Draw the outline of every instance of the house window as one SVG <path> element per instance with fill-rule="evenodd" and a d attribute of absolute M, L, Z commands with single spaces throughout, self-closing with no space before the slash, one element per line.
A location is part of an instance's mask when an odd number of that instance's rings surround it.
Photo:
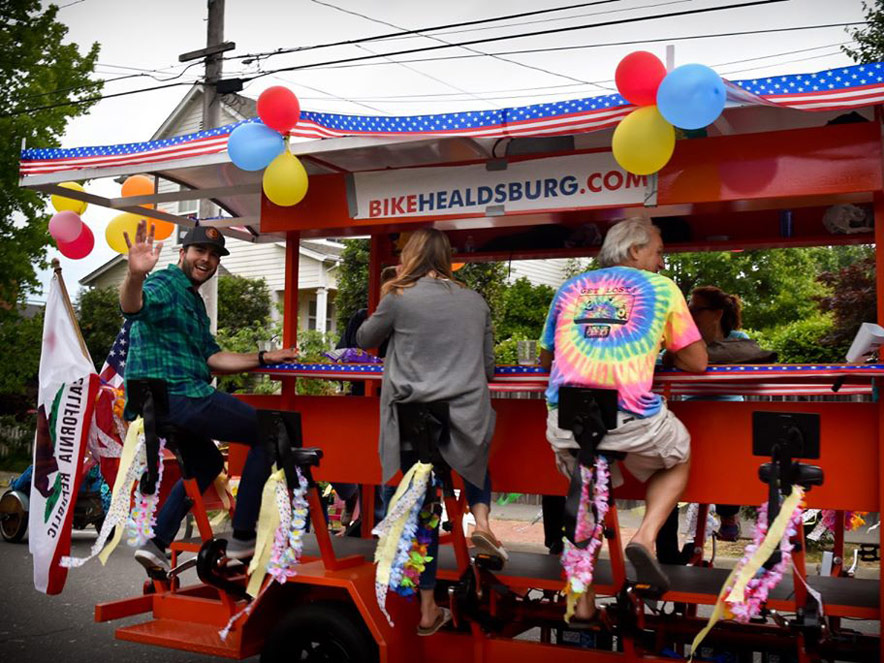
<path fill-rule="evenodd" d="M 314 299 L 308 302 L 308 307 L 307 330 L 317 330 L 317 301 Z M 325 330 L 328 332 L 334 331 L 334 317 L 335 307 L 333 302 L 328 302 L 327 305 Z"/>
<path fill-rule="evenodd" d="M 308 309 L 307 330 L 316 330 L 316 324 L 317 304 L 316 300 L 310 300 L 308 303 Z"/>
<path fill-rule="evenodd" d="M 176 212 L 178 216 L 187 217 L 198 218 L 199 210 L 199 200 L 182 200 L 177 202 L 177 208 Z M 179 226 L 176 235 L 176 244 L 180 245 L 189 228 L 183 226 Z M 183 188 L 179 188 L 179 190 L 183 190 Z"/>

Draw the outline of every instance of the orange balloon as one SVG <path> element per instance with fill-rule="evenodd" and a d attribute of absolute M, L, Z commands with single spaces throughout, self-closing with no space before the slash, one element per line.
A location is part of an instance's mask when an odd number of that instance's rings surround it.
<path fill-rule="evenodd" d="M 121 193 L 122 197 L 129 197 L 146 195 L 150 195 L 154 193 L 154 183 L 152 179 L 143 175 L 136 175 L 128 178 L 123 184 Z"/>
<path fill-rule="evenodd" d="M 451 267 L 452 271 L 457 271 L 463 267 L 467 263 L 461 262 L 453 262 L 452 264 L 451 262 Z"/>
<path fill-rule="evenodd" d="M 148 225 L 148 230 L 152 225 L 154 228 L 154 237 L 158 240 L 164 240 L 171 236 L 175 230 L 175 224 L 165 221 L 145 217 Z"/>
<path fill-rule="evenodd" d="M 150 195 L 155 194 L 155 186 L 152 178 L 142 175 L 131 176 L 122 184 L 121 197 L 128 197 Z M 144 204 L 140 206 L 149 209 L 153 209 L 155 205 L 149 204 Z"/>

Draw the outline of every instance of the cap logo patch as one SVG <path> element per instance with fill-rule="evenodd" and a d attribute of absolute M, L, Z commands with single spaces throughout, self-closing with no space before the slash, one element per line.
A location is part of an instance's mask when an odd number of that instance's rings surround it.
<path fill-rule="evenodd" d="M 213 240 L 217 240 L 220 238 L 220 234 L 217 229 L 211 227 L 206 229 L 206 238 Z"/>

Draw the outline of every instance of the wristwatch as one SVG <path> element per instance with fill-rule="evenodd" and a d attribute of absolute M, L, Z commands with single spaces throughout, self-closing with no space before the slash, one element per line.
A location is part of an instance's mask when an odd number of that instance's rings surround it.
<path fill-rule="evenodd" d="M 261 349 L 258 353 L 258 359 L 259 367 L 265 367 L 268 365 L 264 358 L 266 351 Z"/>

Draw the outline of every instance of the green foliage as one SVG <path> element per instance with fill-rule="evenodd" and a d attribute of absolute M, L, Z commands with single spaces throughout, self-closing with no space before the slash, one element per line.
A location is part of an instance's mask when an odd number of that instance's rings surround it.
<path fill-rule="evenodd" d="M 0 346 L 3 350 L 3 359 L 0 363 L 0 412 L 17 414 L 34 407 L 36 400 L 36 390 L 42 341 L 43 313 L 28 319 L 16 311 L 11 314 L 7 314 L 0 324 Z"/>
<path fill-rule="evenodd" d="M 875 0 L 871 4 L 864 1 L 862 4 L 867 25 L 860 28 L 846 29 L 852 39 L 856 41 L 856 46 L 845 45 L 841 47 L 842 51 L 857 63 L 872 63 L 884 60 L 884 0 Z"/>
<path fill-rule="evenodd" d="M 843 361 L 849 345 L 826 345 L 821 341 L 833 331 L 833 317 L 825 314 L 816 314 L 810 317 L 780 326 L 767 333 L 766 338 L 756 339 L 762 347 L 774 350 L 778 353 L 778 362 L 783 363 L 826 363 Z"/>
<path fill-rule="evenodd" d="M 256 352 L 259 348 L 259 344 L 269 341 L 273 335 L 273 330 L 268 327 L 252 326 L 237 328 L 219 328 L 215 339 L 223 351 L 245 353 Z M 217 376 L 218 389 L 230 393 L 241 391 L 252 393 L 266 393 L 275 391 L 278 384 L 267 377 L 249 373 L 238 373 L 229 375 Z"/>
<path fill-rule="evenodd" d="M 0 415 L 0 443 L 6 448 L 6 455 L 0 457 L 0 469 L 13 472 L 22 472 L 30 465 L 32 460 L 30 450 L 30 445 L 33 440 L 36 427 L 36 417 L 34 413 L 18 416 Z"/>
<path fill-rule="evenodd" d="M 495 331 L 496 337 L 502 339 L 518 336 L 529 339 L 536 339 L 540 337 L 550 304 L 555 294 L 555 290 L 551 286 L 541 285 L 534 285 L 526 278 L 522 277 L 503 289 L 502 297 L 502 310 Z"/>
<path fill-rule="evenodd" d="M 123 323 L 123 318 L 119 306 L 119 295 L 117 289 L 113 287 L 84 289 L 80 291 L 75 307 L 80 328 L 96 369 L 100 370 Z"/>
<path fill-rule="evenodd" d="M 347 323 L 354 313 L 360 309 L 368 307 L 368 274 L 370 241 L 366 239 L 344 240 L 345 247 L 341 254 L 341 261 L 338 266 L 337 277 L 337 292 L 335 300 L 336 311 L 338 316 L 337 327 L 342 332 L 346 329 Z"/>
<path fill-rule="evenodd" d="M 786 322 L 808 318 L 816 313 L 816 299 L 827 294 L 825 286 L 817 280 L 821 261 L 826 254 L 814 249 L 794 248 L 771 250 L 756 250 L 740 252 L 715 252 L 675 254 L 667 256 L 665 274 L 674 279 L 686 297 L 694 287 L 705 285 L 715 285 L 727 292 L 739 295 L 743 301 L 743 326 L 759 329 L 772 328 Z"/>
<path fill-rule="evenodd" d="M 223 275 L 218 277 L 218 319 L 217 324 L 219 329 L 237 330 L 255 326 L 266 327 L 269 323 L 271 311 L 271 296 L 267 285 L 264 279 L 253 279 L 232 275 Z"/>
<path fill-rule="evenodd" d="M 333 339 L 331 334 L 325 334 L 316 330 L 298 330 L 298 348 L 301 361 L 309 363 L 321 363 L 330 361 L 322 354 L 333 347 Z M 337 393 L 339 389 L 337 382 L 321 379 L 298 378 L 296 384 L 296 393 L 303 395 L 331 395 Z"/>
<path fill-rule="evenodd" d="M 85 56 L 81 56 L 76 44 L 64 43 L 68 28 L 56 20 L 58 8 L 51 5 L 43 11 L 38 0 L 0 0 L 0 134 L 3 138 L 4 149 L 0 151 L 0 303 L 14 304 L 22 302 L 39 287 L 37 270 L 45 268 L 46 247 L 50 243 L 44 199 L 34 191 L 18 187 L 19 147 L 24 139 L 28 148 L 56 147 L 70 119 L 86 113 L 103 84 L 90 79 L 98 57 L 99 45 L 95 43 Z M 15 312 L 0 306 L 0 319 L 16 316 Z M 70 102 L 89 100 L 77 106 Z"/>
<path fill-rule="evenodd" d="M 565 279 L 570 279 L 583 273 L 597 268 L 598 266 L 595 258 L 585 259 L 573 258 L 569 258 L 564 269 Z"/>
<path fill-rule="evenodd" d="M 536 355 L 539 356 L 540 351 L 539 342 L 534 339 L 529 339 L 522 335 L 518 334 L 496 344 L 494 350 L 496 365 L 514 365 L 518 364 L 518 353 L 517 349 L 519 341 L 532 340 L 536 343 Z"/>

